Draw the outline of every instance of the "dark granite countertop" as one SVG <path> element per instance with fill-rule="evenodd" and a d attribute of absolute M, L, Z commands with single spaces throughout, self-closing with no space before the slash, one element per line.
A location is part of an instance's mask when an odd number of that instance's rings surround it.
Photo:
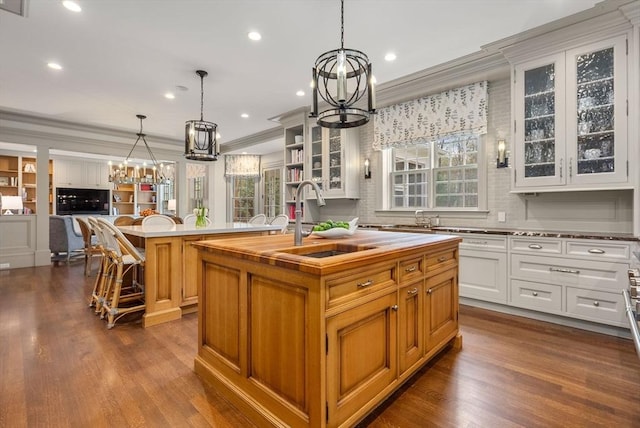
<path fill-rule="evenodd" d="M 426 233 L 443 232 L 460 233 L 483 234 L 513 236 L 538 237 L 585 239 L 620 240 L 621 241 L 640 241 L 640 238 L 631 234 L 602 232 L 569 232 L 557 231 L 535 230 L 512 229 L 502 228 L 482 228 L 451 226 L 443 226 L 428 228 L 422 226 L 412 225 L 395 225 L 391 226 L 381 226 L 379 230 L 400 231 L 410 231 L 416 233 Z"/>

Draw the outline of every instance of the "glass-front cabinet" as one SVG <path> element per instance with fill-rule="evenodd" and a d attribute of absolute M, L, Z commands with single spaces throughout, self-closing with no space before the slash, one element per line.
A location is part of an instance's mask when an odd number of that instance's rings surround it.
<path fill-rule="evenodd" d="M 359 162 L 359 146 L 358 129 L 339 129 L 323 128 L 315 124 L 310 130 L 309 153 L 310 153 L 308 169 L 311 180 L 315 181 L 322 190 L 324 198 L 349 198 L 354 199 L 359 197 L 359 184 L 358 180 Z M 315 192 L 307 190 L 307 198 L 315 199 Z"/>
<path fill-rule="evenodd" d="M 614 183 L 628 183 L 627 164 L 627 138 L 626 37 L 621 36 L 524 63 L 515 66 L 515 102 L 514 143 L 515 159 L 514 185 L 516 189 L 530 190 L 550 186 L 564 186 L 568 188 L 602 188 Z"/>

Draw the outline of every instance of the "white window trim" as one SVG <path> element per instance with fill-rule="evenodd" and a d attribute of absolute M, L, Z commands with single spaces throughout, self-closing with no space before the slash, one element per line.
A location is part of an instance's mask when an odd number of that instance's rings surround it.
<path fill-rule="evenodd" d="M 434 144 L 431 145 L 431 166 L 428 171 L 429 177 L 429 188 L 428 207 L 414 208 L 392 208 L 392 184 L 390 171 L 392 171 L 393 165 L 392 149 L 386 149 L 381 151 L 382 183 L 382 199 L 381 209 L 376 209 L 376 215 L 383 215 L 387 213 L 394 215 L 402 213 L 410 213 L 414 215 L 416 209 L 421 209 L 430 212 L 441 214 L 445 213 L 449 216 L 464 218 L 466 214 L 477 213 L 484 218 L 488 212 L 488 164 L 486 156 L 487 151 L 486 146 L 486 134 L 476 136 L 478 140 L 478 208 L 435 207 L 435 188 L 434 175 L 435 163 Z M 475 216 L 468 218 L 477 218 Z"/>

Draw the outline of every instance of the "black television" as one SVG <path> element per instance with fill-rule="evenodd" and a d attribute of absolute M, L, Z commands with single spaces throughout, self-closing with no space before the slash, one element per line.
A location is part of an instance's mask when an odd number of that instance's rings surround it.
<path fill-rule="evenodd" d="M 70 188 L 56 188 L 56 214 L 61 215 L 86 214 L 97 215 L 108 215 L 110 202 L 109 194 L 109 190 L 105 189 L 92 189 Z"/>

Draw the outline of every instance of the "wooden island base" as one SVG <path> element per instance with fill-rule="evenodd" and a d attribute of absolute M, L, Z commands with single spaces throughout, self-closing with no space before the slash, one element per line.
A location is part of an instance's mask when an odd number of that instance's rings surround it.
<path fill-rule="evenodd" d="M 196 373 L 212 384 L 259 426 L 329 427 L 354 426 L 439 352 L 450 346 L 459 349 L 462 343 L 458 328 L 458 237 L 358 230 L 348 241 L 307 238 L 303 247 L 292 247 L 292 235 L 215 240 L 193 244 L 198 248 L 199 320 L 199 351 L 194 364 Z M 328 251 L 342 253 L 331 257 L 315 258 L 305 254 Z"/>

